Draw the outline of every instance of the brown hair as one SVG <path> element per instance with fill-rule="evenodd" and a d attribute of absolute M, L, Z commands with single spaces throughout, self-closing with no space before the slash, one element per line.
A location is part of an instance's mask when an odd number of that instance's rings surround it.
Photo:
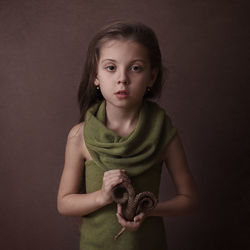
<path fill-rule="evenodd" d="M 81 82 L 78 91 L 78 101 L 80 109 L 80 122 L 84 120 L 87 111 L 89 107 L 98 102 L 103 100 L 103 97 L 100 91 L 97 91 L 94 82 L 95 78 L 97 74 L 97 66 L 101 47 L 104 42 L 115 39 L 126 39 L 134 41 L 142 45 L 148 49 L 149 56 L 151 68 L 158 68 L 158 74 L 151 91 L 145 94 L 144 98 L 154 98 L 160 96 L 161 90 L 164 82 L 163 75 L 163 69 L 161 54 L 157 38 L 153 30 L 147 26 L 141 23 L 133 21 L 122 21 L 114 21 L 102 27 L 99 31 L 93 38 L 90 43 L 88 49 Z"/>

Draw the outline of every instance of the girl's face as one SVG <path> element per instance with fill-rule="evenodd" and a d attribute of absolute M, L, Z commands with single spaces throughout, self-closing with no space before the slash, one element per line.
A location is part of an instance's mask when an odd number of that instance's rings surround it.
<path fill-rule="evenodd" d="M 147 87 L 152 87 L 157 75 L 157 69 L 151 69 L 150 61 L 149 61 L 147 49 L 143 46 L 131 40 L 110 40 L 103 44 L 100 50 L 100 56 L 97 68 L 97 76 L 94 83 L 95 85 L 100 87 L 101 92 L 106 101 L 107 105 L 126 108 L 136 108 L 142 103 L 143 97 L 146 91 Z"/>

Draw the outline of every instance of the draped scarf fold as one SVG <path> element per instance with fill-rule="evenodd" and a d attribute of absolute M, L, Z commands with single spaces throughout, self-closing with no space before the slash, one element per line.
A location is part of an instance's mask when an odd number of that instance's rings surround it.
<path fill-rule="evenodd" d="M 105 126 L 106 120 L 106 102 L 97 103 L 90 108 L 87 112 L 84 127 L 84 139 L 88 150 L 96 165 L 105 171 L 113 169 L 125 169 L 130 176 L 136 176 L 141 174 L 149 169 L 154 165 L 158 155 L 159 155 L 176 133 L 176 129 L 172 124 L 170 119 L 163 109 L 157 104 L 153 102 L 145 100 L 140 111 L 138 121 L 135 130 L 127 136 L 122 137 L 118 135 L 113 131 L 109 129 Z"/>

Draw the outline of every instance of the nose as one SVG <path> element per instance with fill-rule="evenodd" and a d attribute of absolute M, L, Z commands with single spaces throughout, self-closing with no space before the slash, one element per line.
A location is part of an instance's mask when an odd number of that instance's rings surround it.
<path fill-rule="evenodd" d="M 119 75 L 118 78 L 118 84 L 122 83 L 127 85 L 128 83 L 128 78 L 126 70 L 121 70 Z"/>
<path fill-rule="evenodd" d="M 127 80 L 120 80 L 119 79 L 118 84 L 123 83 L 127 85 L 128 84 Z"/>

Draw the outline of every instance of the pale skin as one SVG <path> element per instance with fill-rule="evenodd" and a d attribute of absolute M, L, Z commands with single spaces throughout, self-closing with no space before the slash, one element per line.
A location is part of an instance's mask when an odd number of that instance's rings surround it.
<path fill-rule="evenodd" d="M 135 128 L 137 123 L 139 110 L 147 87 L 152 87 L 157 75 L 157 69 L 152 69 L 149 62 L 146 48 L 132 41 L 125 41 L 113 40 L 103 45 L 98 65 L 98 72 L 94 85 L 99 86 L 106 101 L 106 126 L 121 136 L 125 136 L 131 133 Z M 112 203 L 111 191 L 114 186 L 124 181 L 129 179 L 124 170 L 117 169 L 104 172 L 101 188 L 94 192 L 86 194 L 80 194 L 79 191 L 82 184 L 82 179 L 84 168 L 84 161 L 92 159 L 85 144 L 83 135 L 84 125 L 84 121 L 74 126 L 69 132 L 65 152 L 65 162 L 59 188 L 57 201 L 59 213 L 70 216 L 84 216 Z M 141 213 L 134 217 L 134 221 L 130 222 L 125 220 L 122 216 L 121 206 L 117 205 L 117 219 L 121 226 L 131 231 L 136 231 L 148 216 L 161 216 L 172 217 L 190 214 L 197 209 L 198 201 L 198 196 L 195 183 L 189 169 L 183 147 L 179 136 L 177 133 L 159 157 L 158 162 L 165 162 L 176 188 L 176 196 L 169 200 L 163 202 L 159 202 L 156 207 L 147 214 Z M 118 98 L 115 93 L 120 90 L 125 90 L 129 93 L 127 97 Z"/>

